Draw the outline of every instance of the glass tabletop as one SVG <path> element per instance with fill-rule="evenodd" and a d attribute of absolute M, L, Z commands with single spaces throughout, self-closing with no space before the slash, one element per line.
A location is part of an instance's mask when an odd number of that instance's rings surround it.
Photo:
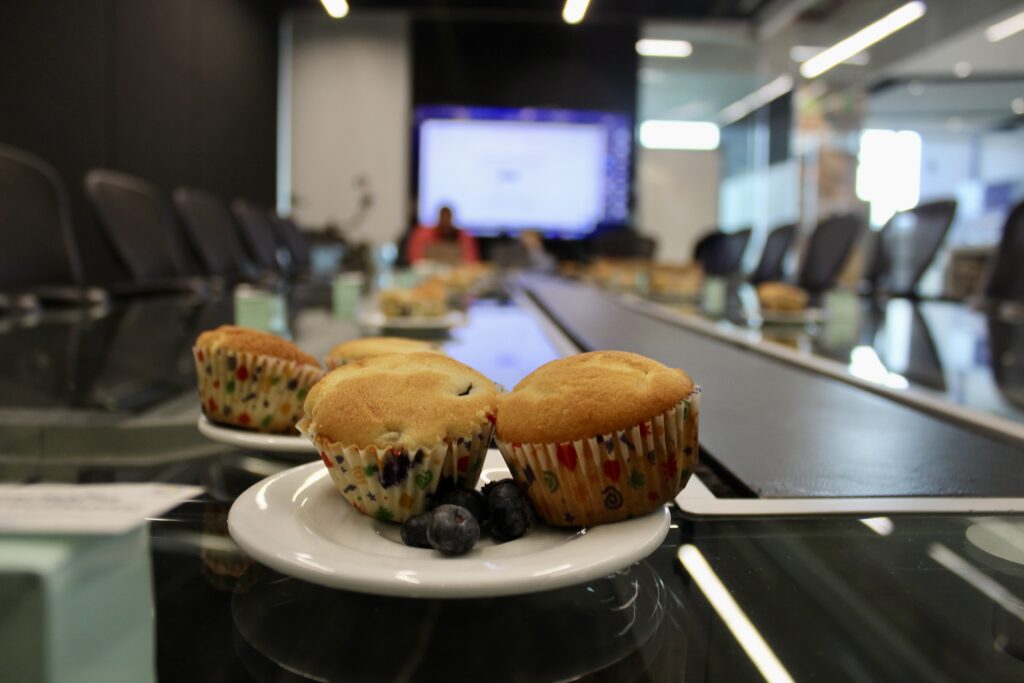
<path fill-rule="evenodd" d="M 774 317 L 761 311 L 752 284 L 731 285 L 721 282 L 709 284 L 699 295 L 684 300 L 653 296 L 651 300 L 676 312 L 714 321 L 720 329 L 740 335 L 746 342 L 779 344 L 811 357 L 832 360 L 851 377 L 894 390 L 919 389 L 951 403 L 1018 422 L 1024 422 L 1024 316 L 1018 310 L 977 308 L 964 303 L 936 300 L 874 299 L 843 290 L 830 291 L 813 301 L 807 316 Z"/>
<path fill-rule="evenodd" d="M 0 410 L 0 482 L 164 482 L 202 485 L 205 493 L 150 521 L 157 681 L 491 680 L 495 681 L 864 680 L 1021 680 L 1024 670 L 1024 517 L 908 516 L 885 518 L 699 519 L 673 509 L 669 536 L 651 556 L 610 576 L 553 591 L 503 598 L 460 600 L 417 600 L 373 596 L 320 587 L 276 572 L 244 555 L 227 534 L 227 514 L 235 497 L 264 478 L 308 461 L 308 456 L 239 450 L 204 440 L 196 432 L 197 405 L 189 349 L 196 332 L 233 319 L 231 301 L 146 301 L 96 314 L 12 326 L 0 332 L 8 356 L 38 359 L 23 375 L 4 373 L 6 403 Z M 467 324 L 441 340 L 447 351 L 508 386 L 557 353 L 531 312 L 506 299 L 478 301 L 468 309 Z M 333 317 L 327 308 L 290 301 L 290 333 L 308 351 L 322 356 L 331 345 L 361 333 L 353 322 Z M 62 334 L 32 332 L 43 325 Z"/>

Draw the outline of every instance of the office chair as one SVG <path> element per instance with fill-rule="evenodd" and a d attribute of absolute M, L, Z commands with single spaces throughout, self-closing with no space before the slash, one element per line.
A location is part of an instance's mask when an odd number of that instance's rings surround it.
<path fill-rule="evenodd" d="M 743 256 L 751 236 L 751 229 L 747 228 L 734 232 L 715 232 L 707 235 L 698 241 L 694 251 L 695 259 L 701 263 L 707 275 L 727 277 L 737 274 L 741 268 Z"/>
<path fill-rule="evenodd" d="M 754 284 L 771 281 L 780 281 L 784 279 L 784 262 L 786 255 L 793 243 L 796 233 L 796 224 L 789 224 L 777 228 L 770 233 L 766 239 L 758 265 L 750 276 L 750 281 Z"/>
<path fill-rule="evenodd" d="M 1002 237 L 994 259 L 984 291 L 987 298 L 991 300 L 1024 302 L 1024 200 L 1013 208 L 1008 215 L 1004 225 Z"/>
<path fill-rule="evenodd" d="M 861 230 L 862 221 L 857 215 L 845 214 L 827 218 L 819 222 L 811 236 L 803 257 L 796 283 L 803 288 L 815 293 L 824 291 L 835 285 Z"/>
<path fill-rule="evenodd" d="M 193 188 L 179 187 L 172 193 L 172 199 L 185 233 L 199 259 L 206 274 L 231 278 L 242 278 L 246 270 L 246 252 L 233 218 L 225 203 L 213 194 Z"/>
<path fill-rule="evenodd" d="M 272 224 L 266 210 L 252 202 L 242 199 L 235 199 L 231 204 L 231 211 L 234 216 L 241 231 L 242 241 L 247 248 L 251 258 L 258 268 L 266 272 L 279 273 L 281 269 L 277 256 L 277 244 Z"/>
<path fill-rule="evenodd" d="M 291 270 L 296 273 L 308 273 L 312 267 L 312 248 L 308 239 L 290 217 L 283 217 L 272 211 L 268 215 L 278 244 L 284 247 L 291 259 Z"/>
<path fill-rule="evenodd" d="M 920 280 L 935 257 L 951 226 L 957 205 L 955 200 L 941 200 L 922 204 L 908 211 L 896 213 L 877 234 L 870 273 L 866 279 L 873 285 L 873 290 L 890 296 L 913 297 Z"/>

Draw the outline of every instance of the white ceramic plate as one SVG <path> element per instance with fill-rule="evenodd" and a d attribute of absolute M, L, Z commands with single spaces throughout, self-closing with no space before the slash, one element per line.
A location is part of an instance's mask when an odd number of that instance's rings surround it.
<path fill-rule="evenodd" d="M 814 323 L 823 323 L 826 319 L 826 314 L 824 310 L 820 308 L 807 308 L 802 311 L 792 312 L 765 310 L 761 310 L 760 316 L 761 324 L 778 325 L 802 325 Z"/>
<path fill-rule="evenodd" d="M 292 436 L 268 434 L 234 428 L 212 422 L 201 414 L 197 424 L 199 432 L 211 440 L 238 448 L 271 452 L 316 454 L 316 450 L 307 439 L 299 435 Z"/>
<path fill-rule="evenodd" d="M 364 328 L 418 331 L 442 331 L 451 329 L 464 323 L 466 315 L 456 310 L 442 316 L 432 317 L 413 317 L 401 318 L 387 317 L 378 311 L 364 311 L 360 314 L 359 321 Z"/>
<path fill-rule="evenodd" d="M 583 529 L 561 529 L 540 525 L 521 539 L 497 545 L 485 535 L 467 555 L 449 559 L 432 550 L 407 547 L 400 541 L 399 525 L 384 523 L 356 512 L 334 488 L 320 461 L 293 468 L 258 483 L 240 495 L 231 508 L 228 522 L 231 535 L 241 548 L 258 561 L 278 571 L 317 584 L 361 592 L 404 597 L 470 598 L 531 593 L 562 587 L 605 576 L 651 554 L 667 536 L 670 517 L 667 507 L 641 518 Z M 492 449 L 486 459 L 481 482 L 509 477 L 509 473 L 499 453 Z"/>

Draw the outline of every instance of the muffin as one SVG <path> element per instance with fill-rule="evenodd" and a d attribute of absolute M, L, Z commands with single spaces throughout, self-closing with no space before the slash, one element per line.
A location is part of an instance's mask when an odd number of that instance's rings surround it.
<path fill-rule="evenodd" d="M 516 481 L 526 491 L 539 515 L 548 523 L 557 526 L 584 526 L 605 523 L 645 514 L 672 500 L 686 483 L 697 461 L 700 390 L 686 373 L 636 354 L 618 351 L 596 351 L 553 361 L 535 370 L 502 399 L 497 416 L 496 441 Z"/>
<path fill-rule="evenodd" d="M 291 433 L 302 412 L 302 403 L 311 387 L 322 375 L 321 367 L 316 359 L 285 339 L 247 328 L 226 325 L 199 334 L 193 348 L 203 412 L 211 421 L 269 433 Z"/>
<path fill-rule="evenodd" d="M 310 392 L 305 403 L 305 415 L 297 428 L 315 445 L 337 489 L 358 511 L 385 521 L 400 522 L 427 509 L 429 501 L 456 487 L 475 488 L 492 435 L 499 390 L 493 383 L 477 371 L 439 352 L 377 355 L 354 361 L 329 372 Z"/>
<path fill-rule="evenodd" d="M 435 283 L 425 283 L 413 289 L 394 289 L 381 291 L 378 296 L 378 304 L 381 312 L 388 318 L 433 317 L 443 316 L 447 311 L 447 294 L 443 287 Z"/>
<path fill-rule="evenodd" d="M 425 341 L 399 337 L 365 337 L 338 344 L 329 351 L 326 360 L 327 368 L 332 369 L 360 359 L 391 353 L 412 353 L 416 352 L 443 353 L 433 344 Z"/>
<path fill-rule="evenodd" d="M 757 294 L 761 308 L 766 310 L 790 312 L 797 312 L 805 309 L 808 302 L 808 293 L 799 287 L 780 282 L 766 282 L 757 285 Z"/>

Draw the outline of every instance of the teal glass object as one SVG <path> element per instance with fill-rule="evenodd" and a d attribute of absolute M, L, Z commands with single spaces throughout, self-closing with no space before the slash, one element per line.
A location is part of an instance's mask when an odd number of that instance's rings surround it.
<path fill-rule="evenodd" d="M 279 293 L 259 289 L 245 285 L 240 285 L 234 290 L 235 325 L 280 335 L 287 335 L 287 306 L 284 296 Z"/>
<path fill-rule="evenodd" d="M 359 309 L 364 281 L 364 276 L 360 273 L 345 273 L 337 276 L 334 280 L 332 288 L 332 309 L 335 317 L 349 320 L 354 319 Z"/>

